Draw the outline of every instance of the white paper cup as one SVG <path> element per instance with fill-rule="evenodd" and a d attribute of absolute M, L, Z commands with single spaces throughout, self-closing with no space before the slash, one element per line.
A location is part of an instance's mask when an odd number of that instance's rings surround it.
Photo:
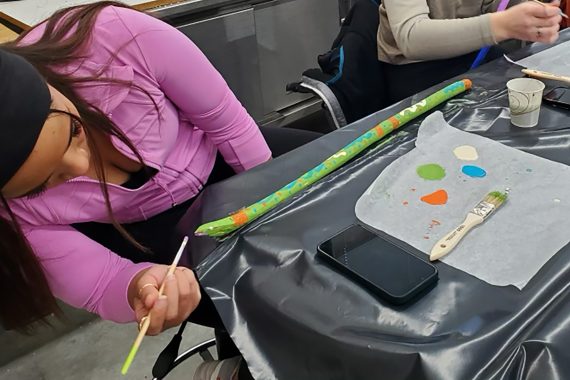
<path fill-rule="evenodd" d="M 524 128 L 535 127 L 538 123 L 543 92 L 545 87 L 544 83 L 538 80 L 530 78 L 517 78 L 507 82 L 508 93 L 511 118 L 511 123 L 516 126 Z"/>

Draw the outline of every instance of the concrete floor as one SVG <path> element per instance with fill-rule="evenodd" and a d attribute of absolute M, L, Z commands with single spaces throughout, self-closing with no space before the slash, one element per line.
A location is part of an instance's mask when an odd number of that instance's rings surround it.
<path fill-rule="evenodd" d="M 168 343 L 177 330 L 171 329 L 156 337 L 146 337 L 127 376 L 121 376 L 120 369 L 125 358 L 138 332 L 135 325 L 121 325 L 97 319 L 76 329 L 69 333 L 28 354 L 17 359 L 0 368 L 0 380 L 69 380 L 123 379 L 127 380 L 142 379 L 152 379 L 151 370 L 158 355 Z M 186 328 L 180 352 L 206 340 L 213 338 L 213 330 L 195 325 L 189 324 Z M 198 356 L 190 359 L 176 368 L 166 379 L 171 380 L 191 380 L 197 366 L 202 359 Z M 215 349 L 211 352 L 215 357 Z"/>

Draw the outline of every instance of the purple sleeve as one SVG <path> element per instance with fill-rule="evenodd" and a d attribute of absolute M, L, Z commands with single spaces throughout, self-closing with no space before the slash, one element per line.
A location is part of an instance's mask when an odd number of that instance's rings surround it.
<path fill-rule="evenodd" d="M 50 226 L 48 227 L 34 228 L 26 232 L 27 238 L 40 261 L 48 280 L 51 289 L 55 296 L 70 305 L 96 313 L 104 319 L 122 323 L 134 321 L 135 317 L 134 312 L 128 303 L 127 294 L 128 285 L 135 274 L 153 264 L 147 263 L 135 264 L 118 256 L 99 244 L 69 226 Z"/>
<path fill-rule="evenodd" d="M 228 164 L 238 172 L 248 169 L 266 161 L 271 157 L 271 153 L 259 129 L 251 117 L 232 92 L 222 77 L 195 44 L 179 31 L 164 22 L 138 12 L 125 9 L 115 8 L 116 12 L 133 36 L 149 71 L 164 93 L 195 126 L 204 131 L 219 150 Z"/>

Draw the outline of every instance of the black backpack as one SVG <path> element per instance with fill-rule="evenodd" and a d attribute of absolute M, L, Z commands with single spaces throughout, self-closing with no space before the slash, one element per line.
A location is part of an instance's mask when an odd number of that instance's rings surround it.
<path fill-rule="evenodd" d="M 346 122 L 350 123 L 388 106 L 388 99 L 384 83 L 382 64 L 377 58 L 377 31 L 379 23 L 379 0 L 358 0 L 352 7 L 344 20 L 339 33 L 333 43 L 330 51 L 318 56 L 318 62 L 320 69 L 309 69 L 304 72 L 303 76 L 324 83 L 334 94 L 344 114 Z M 288 90 L 300 92 L 308 92 L 301 86 L 302 82 L 287 85 Z"/>

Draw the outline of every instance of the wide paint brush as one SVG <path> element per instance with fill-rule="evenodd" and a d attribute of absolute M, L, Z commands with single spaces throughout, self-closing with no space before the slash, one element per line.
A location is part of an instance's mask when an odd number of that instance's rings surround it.
<path fill-rule="evenodd" d="M 478 203 L 472 211 L 470 211 L 465 219 L 460 225 L 437 242 L 432 249 L 429 258 L 431 262 L 439 259 L 450 253 L 468 232 L 474 227 L 482 223 L 497 209 L 507 200 L 509 189 L 506 189 L 505 192 L 494 191 L 489 193 L 482 201 Z"/>

